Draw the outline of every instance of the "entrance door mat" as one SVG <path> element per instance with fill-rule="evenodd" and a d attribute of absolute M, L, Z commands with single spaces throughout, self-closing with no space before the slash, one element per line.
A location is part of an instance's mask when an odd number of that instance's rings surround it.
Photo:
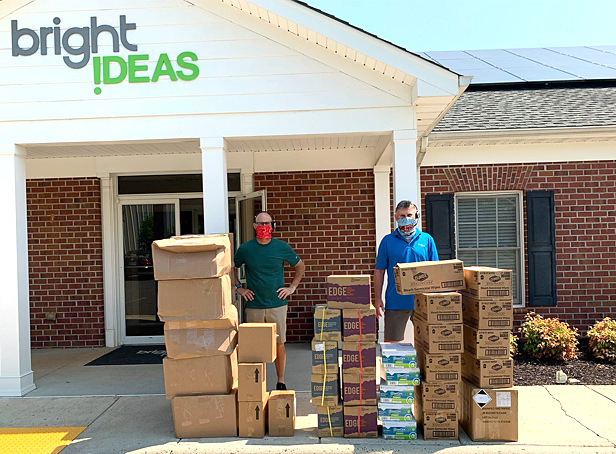
<path fill-rule="evenodd" d="M 50 454 L 57 454 L 73 441 L 87 427 L 38 427 L 34 428 L 0 428 L 0 452 L 5 453 Z"/>
<path fill-rule="evenodd" d="M 124 345 L 86 364 L 86 366 L 130 365 L 155 364 L 162 364 L 162 360 L 166 355 L 166 348 L 163 343 L 162 345 L 144 345 L 140 346 L 132 345 Z"/>

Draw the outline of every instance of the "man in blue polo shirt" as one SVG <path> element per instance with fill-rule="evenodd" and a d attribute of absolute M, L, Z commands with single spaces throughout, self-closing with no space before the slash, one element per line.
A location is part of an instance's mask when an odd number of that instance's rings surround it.
<path fill-rule="evenodd" d="M 412 201 L 404 200 L 396 205 L 395 216 L 397 227 L 395 231 L 385 236 L 379 245 L 375 269 L 375 283 L 376 297 L 374 305 L 379 316 L 384 312 L 384 321 L 385 325 L 384 340 L 388 342 L 401 342 L 404 338 L 404 334 L 408 320 L 412 319 L 414 311 L 414 295 L 400 295 L 396 291 L 393 269 L 396 264 L 425 261 L 438 261 L 438 255 L 434 239 L 428 233 L 422 232 L 417 228 L 419 213 L 416 205 Z M 382 298 L 382 291 L 385 271 L 387 271 L 387 285 L 384 305 Z"/>

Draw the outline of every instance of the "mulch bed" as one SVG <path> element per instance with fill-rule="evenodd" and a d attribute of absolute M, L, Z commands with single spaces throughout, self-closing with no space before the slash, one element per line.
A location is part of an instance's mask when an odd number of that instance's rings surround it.
<path fill-rule="evenodd" d="M 595 359 L 587 352 L 587 343 L 586 339 L 581 339 L 578 348 L 578 359 L 564 363 L 553 361 L 545 361 L 527 357 L 522 353 L 514 357 L 514 386 L 554 385 L 557 371 L 561 370 L 570 378 L 578 379 L 580 385 L 616 385 L 616 364 Z"/>

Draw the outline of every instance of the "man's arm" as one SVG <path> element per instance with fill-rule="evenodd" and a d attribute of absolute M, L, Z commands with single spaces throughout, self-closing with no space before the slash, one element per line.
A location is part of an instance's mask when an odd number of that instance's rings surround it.
<path fill-rule="evenodd" d="M 289 296 L 293 294 L 297 288 L 303 277 L 305 272 L 305 266 L 304 262 L 300 259 L 298 263 L 294 267 L 295 273 L 293 281 L 289 287 L 280 288 L 277 290 L 278 294 L 278 298 L 285 299 Z"/>
<path fill-rule="evenodd" d="M 246 300 L 252 301 L 254 298 L 254 293 L 252 290 L 243 288 L 237 288 L 237 292 L 240 296 Z M 237 269 L 237 267 L 233 267 L 232 270 L 232 281 L 234 286 L 240 283 L 238 276 Z"/>
<path fill-rule="evenodd" d="M 377 318 L 380 317 L 384 310 L 384 304 L 382 298 L 382 293 L 384 280 L 385 270 L 383 269 L 375 269 L 374 275 L 375 291 L 376 293 L 374 306 L 375 306 Z"/>

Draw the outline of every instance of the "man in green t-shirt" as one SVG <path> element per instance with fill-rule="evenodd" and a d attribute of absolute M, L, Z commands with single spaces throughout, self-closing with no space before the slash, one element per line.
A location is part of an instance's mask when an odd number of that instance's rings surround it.
<path fill-rule="evenodd" d="M 237 293 L 246 301 L 245 312 L 247 322 L 266 323 L 276 323 L 277 333 L 277 356 L 275 362 L 278 380 L 276 390 L 286 390 L 284 375 L 286 363 L 286 352 L 284 344 L 286 340 L 287 298 L 294 293 L 304 274 L 305 266 L 303 262 L 286 242 L 271 237 L 275 224 L 270 213 L 266 211 L 258 212 L 253 224 L 256 234 L 256 238 L 243 243 L 238 249 L 235 255 L 234 281 Z M 288 287 L 284 287 L 284 261 L 295 268 L 295 274 L 292 284 Z M 247 288 L 242 288 L 237 276 L 237 267 L 246 265 Z"/>

